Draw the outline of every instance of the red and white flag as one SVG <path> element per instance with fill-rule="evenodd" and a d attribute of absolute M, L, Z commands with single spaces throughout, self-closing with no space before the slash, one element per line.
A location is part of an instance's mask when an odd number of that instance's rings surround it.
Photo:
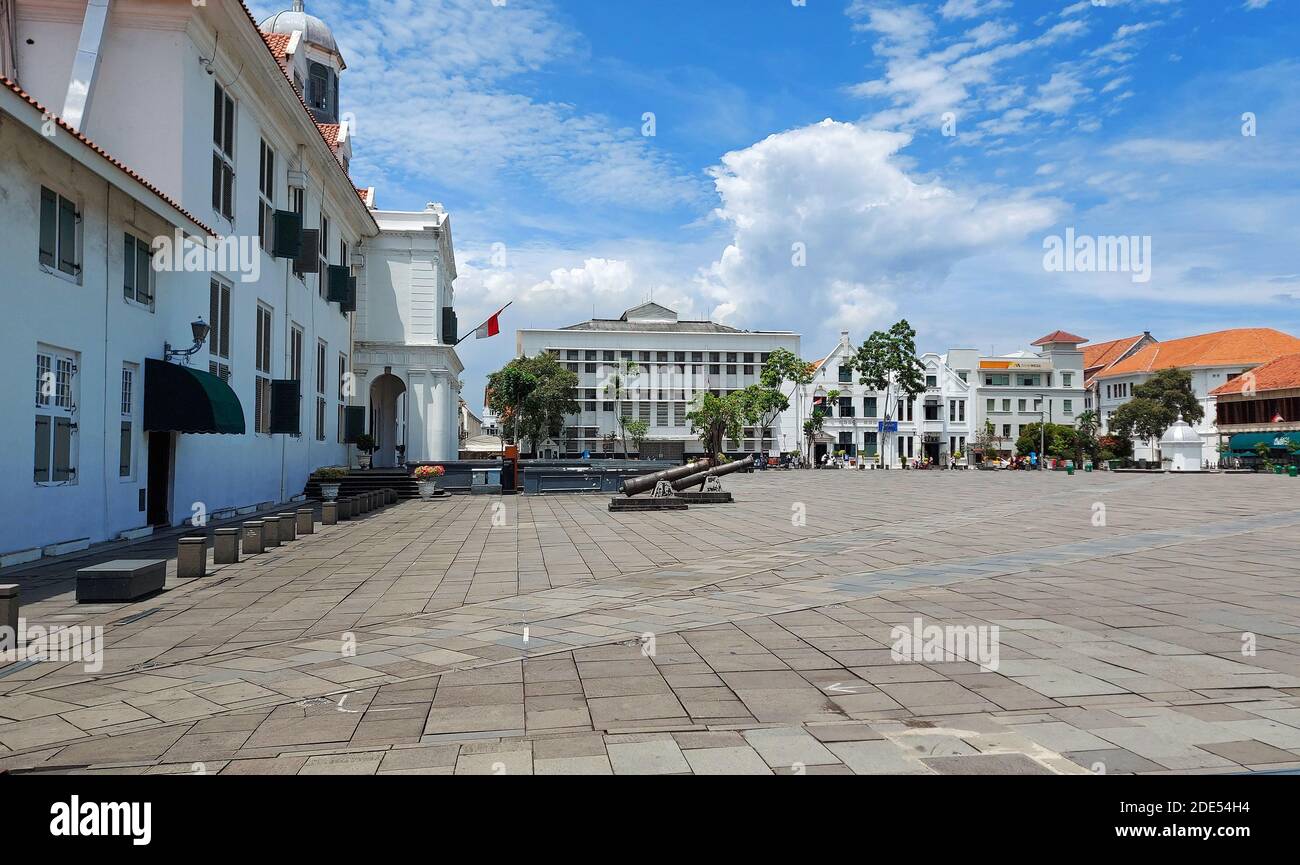
<path fill-rule="evenodd" d="M 475 331 L 476 339 L 484 339 L 496 336 L 500 333 L 499 318 L 506 308 L 503 307 Z"/>

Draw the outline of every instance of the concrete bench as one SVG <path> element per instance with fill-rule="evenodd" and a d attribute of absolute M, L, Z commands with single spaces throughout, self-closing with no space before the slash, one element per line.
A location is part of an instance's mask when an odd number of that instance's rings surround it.
<path fill-rule="evenodd" d="M 77 603 L 119 603 L 132 601 L 162 590 L 165 584 L 167 564 L 166 560 L 117 560 L 77 570 Z"/>

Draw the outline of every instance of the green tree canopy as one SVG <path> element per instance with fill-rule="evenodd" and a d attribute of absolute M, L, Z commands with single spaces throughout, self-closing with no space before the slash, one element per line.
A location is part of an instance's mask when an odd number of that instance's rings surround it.
<path fill-rule="evenodd" d="M 896 323 L 887 331 L 875 331 L 858 349 L 851 364 L 860 376 L 860 383 L 884 396 L 883 419 L 887 421 L 893 420 L 898 401 L 905 398 L 909 403 L 925 391 L 925 368 L 916 356 L 915 331 L 905 318 Z M 889 434 L 882 434 L 881 454 L 892 452 L 883 445 Z"/>
<path fill-rule="evenodd" d="M 1026 456 L 1032 453 L 1059 458 L 1073 458 L 1077 451 L 1077 432 L 1075 428 L 1067 425 L 1050 423 L 1045 425 L 1045 432 L 1040 440 L 1040 432 L 1044 427 L 1043 423 L 1033 423 L 1022 427 L 1020 435 L 1016 442 L 1016 450 L 1019 455 Z"/>
<path fill-rule="evenodd" d="M 1175 368 L 1158 371 L 1147 381 L 1133 388 L 1133 397 L 1116 411 L 1110 426 L 1115 433 L 1129 439 L 1136 438 L 1140 440 L 1159 439 L 1181 414 L 1186 423 L 1195 425 L 1204 418 L 1204 410 L 1192 389 L 1190 372 Z"/>
<path fill-rule="evenodd" d="M 488 407 L 501 418 L 508 439 L 520 444 L 528 440 L 533 450 L 546 438 L 559 438 L 563 433 L 566 417 L 579 411 L 580 407 L 575 398 L 575 389 L 578 385 L 578 376 L 559 363 L 553 354 L 545 352 L 531 358 L 525 357 L 516 358 L 504 367 L 489 376 Z"/>
<path fill-rule="evenodd" d="M 711 458 L 723 452 L 724 438 L 737 439 L 742 437 L 744 424 L 754 422 L 753 408 L 745 391 L 734 391 L 721 398 L 705 391 L 697 394 L 687 415 L 692 430 L 700 439 Z"/>

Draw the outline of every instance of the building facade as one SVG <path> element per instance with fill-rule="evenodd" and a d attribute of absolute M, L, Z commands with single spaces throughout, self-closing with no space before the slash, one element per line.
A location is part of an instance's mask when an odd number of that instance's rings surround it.
<path fill-rule="evenodd" d="M 368 240 L 362 251 L 356 316 L 354 362 L 356 403 L 366 408 L 367 427 L 377 446 L 372 462 L 376 467 L 456 460 L 459 448 L 459 411 L 463 366 L 455 349 L 459 325 L 454 310 L 456 270 L 449 217 L 439 204 L 430 204 L 423 213 L 372 211 L 381 232 Z"/>
<path fill-rule="evenodd" d="M 5 69 L 6 118 L 0 170 L 0 259 L 19 305 L 1 326 L 12 369 L 33 371 L 12 379 L 37 383 L 34 409 L 7 416 L 5 494 L 21 515 L 0 530 L 0 555 L 7 562 L 143 533 L 207 516 L 224 516 L 295 498 L 315 468 L 349 461 L 348 441 L 364 426 L 370 390 L 356 384 L 353 336 L 359 282 L 369 301 L 363 327 L 380 330 L 374 308 L 395 306 L 393 280 L 367 279 L 367 252 L 387 276 L 390 254 L 413 260 L 429 250 L 393 252 L 410 228 L 404 215 L 372 213 L 374 190 L 359 190 L 350 179 L 351 127 L 339 110 L 339 83 L 346 66 L 329 28 L 300 4 L 258 26 L 242 3 L 192 3 L 185 0 L 117 0 L 111 3 L 17 1 L 12 9 Z M 429 342 L 439 344 L 454 272 L 443 215 L 420 216 L 439 266 Z M 429 450 L 440 458 L 455 455 L 456 399 L 441 404 L 431 393 L 411 413 L 442 416 L 450 448 Z M 390 366 L 368 353 L 366 373 Z M 27 405 L 30 398 L 15 391 L 11 405 Z M 441 369 L 459 370 L 444 351 Z M 207 396 L 181 399 L 194 386 Z"/>
<path fill-rule="evenodd" d="M 1228 462 L 1254 462 L 1258 460 L 1260 444 L 1269 451 L 1271 460 L 1289 462 L 1300 450 L 1300 353 L 1284 356 L 1253 369 L 1215 389 L 1211 394 L 1215 399 L 1216 425 L 1221 446 L 1216 448 Z"/>
<path fill-rule="evenodd" d="M 987 424 L 992 425 L 995 448 L 1002 457 L 1014 455 L 1017 440 L 1026 426 L 1042 422 L 1074 426 L 1085 406 L 1083 338 L 1059 330 L 1033 343 L 1038 351 L 1021 351 L 1004 356 L 979 357 L 974 437 Z M 988 458 L 989 454 L 980 454 L 981 459 Z"/>
<path fill-rule="evenodd" d="M 619 319 L 596 319 L 559 329 L 526 329 L 517 332 L 517 355 L 531 357 L 548 350 L 580 378 L 576 396 L 582 411 L 569 419 L 564 440 L 543 445 L 539 451 L 568 457 L 622 455 L 622 447 L 610 438 L 618 435 L 618 413 L 647 422 L 649 434 L 639 450 L 641 457 L 677 460 L 705 453 L 686 416 L 692 399 L 701 391 L 720 395 L 758 383 L 763 364 L 771 352 L 781 347 L 799 355 L 799 334 L 779 331 L 746 331 L 709 321 L 681 321 L 675 311 L 651 302 L 626 311 Z M 739 456 L 799 449 L 799 440 L 793 409 L 778 416 L 765 438 L 757 428 L 746 428 L 742 439 L 726 442 L 727 453 Z M 628 363 L 636 364 L 636 372 L 627 375 L 627 397 L 619 399 L 611 384 Z"/>
<path fill-rule="evenodd" d="M 1190 373 L 1192 389 L 1204 412 L 1203 418 L 1193 426 L 1204 442 L 1206 454 L 1214 453 L 1218 446 L 1219 433 L 1216 423 L 1217 390 L 1246 372 L 1278 358 L 1300 352 L 1300 339 L 1270 328 L 1247 328 L 1221 331 L 1150 344 L 1111 366 L 1095 378 L 1098 408 L 1103 430 L 1109 433 L 1116 410 L 1133 398 L 1134 388 L 1150 379 L 1158 371 L 1178 368 Z M 1134 458 L 1154 461 L 1160 459 L 1158 442 L 1135 442 Z"/>
<path fill-rule="evenodd" d="M 805 404 L 823 413 L 822 429 L 813 444 L 811 458 L 817 462 L 843 452 L 846 457 L 889 468 L 926 461 L 943 466 L 967 461 L 972 427 L 971 402 L 975 389 L 972 380 L 976 358 L 975 350 L 955 349 L 944 355 L 929 352 L 918 358 L 924 370 L 924 391 L 913 400 L 899 399 L 862 385 L 852 365 L 857 350 L 846 330 L 833 350 L 816 364 L 814 380 L 804 388 Z M 892 398 L 895 404 L 885 405 Z"/>

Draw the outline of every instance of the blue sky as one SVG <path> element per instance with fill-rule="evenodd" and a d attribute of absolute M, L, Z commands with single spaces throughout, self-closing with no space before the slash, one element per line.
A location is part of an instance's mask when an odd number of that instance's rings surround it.
<path fill-rule="evenodd" d="M 414 210 L 440 200 L 452 215 L 458 267 L 457 308 L 466 329 L 512 300 L 498 339 L 462 345 L 467 399 L 477 406 L 485 376 L 513 354 L 515 330 L 611 316 L 652 296 L 691 317 L 713 317 L 743 328 L 799 330 L 807 357 L 821 357 L 845 328 L 857 339 L 904 316 L 918 328 L 921 351 L 964 346 L 1010 352 L 1059 327 L 1099 341 L 1149 331 L 1164 339 L 1233 326 L 1269 326 L 1300 333 L 1300 60 L 1300 21 L 1295 0 L 1155 0 L 866 2 L 858 0 L 586 0 L 309 0 L 307 10 L 331 23 L 350 67 L 342 83 L 343 110 L 356 113 L 354 180 L 378 187 L 381 208 Z M 1069 229 L 1080 235 L 1151 238 L 1150 279 L 1123 272 L 1050 272 L 1043 267 L 1044 241 Z M 645 112 L 655 114 L 654 136 L 642 135 Z M 259 17 L 279 7 L 261 1 L 251 4 Z M 1255 135 L 1242 135 L 1246 113 L 1254 116 Z M 505 249 L 505 266 L 493 264 L 493 249 Z"/>

